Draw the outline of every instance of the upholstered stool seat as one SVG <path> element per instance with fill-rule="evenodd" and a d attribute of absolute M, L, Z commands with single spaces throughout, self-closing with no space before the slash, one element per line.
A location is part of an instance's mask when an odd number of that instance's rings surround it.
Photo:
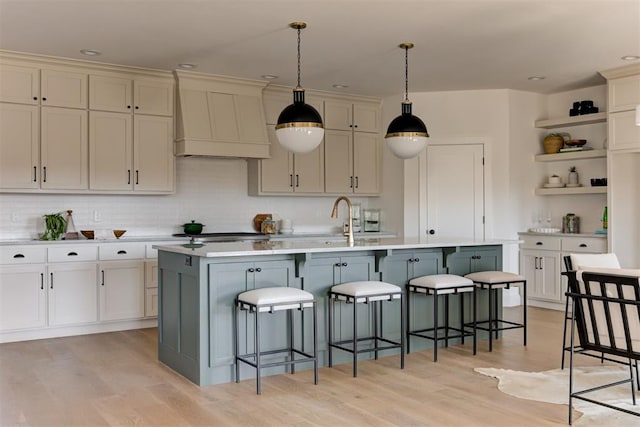
<path fill-rule="evenodd" d="M 526 347 L 527 341 L 527 303 L 526 280 L 523 276 L 512 273 L 500 271 L 481 271 L 465 275 L 465 277 L 473 281 L 477 288 L 488 291 L 488 320 L 476 321 L 476 329 L 488 331 L 489 339 L 489 351 L 492 351 L 493 335 L 497 340 L 499 332 L 505 330 L 523 328 L 523 343 Z M 498 317 L 498 291 L 501 289 L 509 289 L 512 287 L 522 287 L 523 291 L 522 301 L 523 311 L 523 318 L 522 322 L 508 321 Z M 476 292 L 476 300 L 478 297 L 478 292 Z"/>
<path fill-rule="evenodd" d="M 373 351 L 376 361 L 380 351 L 398 348 L 400 352 L 400 361 L 401 369 L 404 369 L 404 311 L 403 292 L 400 287 L 389 283 L 378 281 L 356 281 L 333 286 L 329 292 L 329 341 L 328 345 L 329 355 L 329 367 L 333 366 L 333 349 L 336 348 L 353 354 L 353 376 L 357 377 L 357 370 L 358 354 Z M 335 306 L 336 302 L 344 302 L 348 304 L 353 304 L 353 338 L 334 342 L 334 328 Z M 381 319 L 382 315 L 382 303 L 386 301 L 393 301 L 399 299 L 400 307 L 400 341 L 392 340 L 384 337 Z M 365 337 L 358 337 L 357 307 L 361 302 L 373 308 L 373 335 Z M 362 345 L 367 343 L 371 345 L 366 346 Z M 348 317 L 344 316 L 343 321 Z"/>
<path fill-rule="evenodd" d="M 240 381 L 240 372 L 239 363 L 242 362 L 256 368 L 256 386 L 257 394 L 261 394 L 261 369 L 266 367 L 279 366 L 289 366 L 291 374 L 295 373 L 295 364 L 300 363 L 313 362 L 314 376 L 314 385 L 318 380 L 317 333 L 317 307 L 314 296 L 310 293 L 300 289 L 285 287 L 267 287 L 241 293 L 236 298 L 235 331 L 236 329 L 235 352 L 236 383 Z M 287 309 L 288 339 L 288 348 L 265 351 L 260 351 L 261 341 L 260 314 L 269 314 Z M 294 331 L 293 310 L 301 311 L 308 308 L 312 309 L 313 348 L 311 353 L 295 348 L 294 343 Z M 254 342 L 254 352 L 241 355 L 239 350 L 240 336 L 239 317 L 242 310 L 246 310 L 250 313 L 255 313 Z M 288 356 L 282 361 L 274 361 L 264 362 L 261 356 L 288 352 Z M 304 342 L 304 329 L 301 337 Z"/>
<path fill-rule="evenodd" d="M 463 345 L 465 336 L 471 336 L 473 340 L 473 354 L 476 355 L 476 343 L 475 318 L 476 314 L 475 299 L 473 297 L 473 320 L 471 324 L 472 331 L 465 329 L 464 314 L 464 299 L 462 293 L 474 292 L 476 287 L 473 281 L 467 278 L 450 274 L 439 274 L 418 277 L 410 280 L 407 286 L 407 353 L 410 353 L 410 336 L 414 336 L 434 340 L 434 362 L 437 362 L 438 341 L 444 340 L 446 348 L 450 339 L 460 338 Z M 428 328 L 411 329 L 411 308 L 410 299 L 412 293 L 421 293 L 433 296 L 433 326 Z M 458 328 L 449 324 L 449 298 L 450 294 L 459 294 L 460 310 L 460 324 Z M 439 295 L 444 295 L 444 326 L 439 326 L 439 307 L 438 299 Z M 439 331 L 443 331 L 443 336 L 439 336 Z M 454 330 L 453 336 L 449 333 Z"/>

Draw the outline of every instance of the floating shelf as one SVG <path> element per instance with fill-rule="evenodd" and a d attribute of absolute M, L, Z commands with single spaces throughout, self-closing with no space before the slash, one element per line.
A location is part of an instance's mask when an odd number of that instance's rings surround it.
<path fill-rule="evenodd" d="M 560 195 L 583 194 L 607 194 L 607 186 L 599 186 L 595 187 L 589 186 L 584 187 L 573 187 L 551 188 L 535 188 L 535 195 Z"/>
<path fill-rule="evenodd" d="M 550 129 L 598 123 L 603 123 L 607 121 L 607 112 L 598 112 L 600 113 L 589 114 L 577 116 L 552 119 L 536 120 L 534 124 L 536 128 L 541 128 Z"/>
<path fill-rule="evenodd" d="M 550 154 L 539 154 L 535 155 L 535 162 L 549 162 L 558 161 L 573 160 L 603 158 L 607 158 L 607 150 L 601 149 L 593 150 L 575 151 Z"/>

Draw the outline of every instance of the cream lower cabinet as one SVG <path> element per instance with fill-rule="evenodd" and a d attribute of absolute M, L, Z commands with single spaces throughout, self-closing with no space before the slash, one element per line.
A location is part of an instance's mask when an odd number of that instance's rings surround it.
<path fill-rule="evenodd" d="M 145 261 L 145 317 L 154 317 L 158 315 L 158 274 L 157 270 L 158 264 L 157 260 L 153 260 L 149 261 Z"/>
<path fill-rule="evenodd" d="M 101 263 L 98 267 L 99 273 L 99 320 L 104 321 L 142 318 L 145 314 L 144 267 L 144 261 L 114 261 Z"/>
<path fill-rule="evenodd" d="M 0 270 L 0 331 L 7 331 L 21 329 L 45 327 L 46 323 L 46 293 L 45 282 L 46 268 L 45 264 L 33 264 L 31 265 L 19 265 L 3 266 Z"/>
<path fill-rule="evenodd" d="M 59 264 L 50 264 L 48 268 L 47 284 L 48 300 L 48 326 L 74 325 L 83 323 L 94 322 L 98 320 L 97 304 L 98 300 L 96 274 L 96 263 L 61 263 Z"/>
<path fill-rule="evenodd" d="M 573 253 L 601 253 L 606 252 L 607 243 L 604 237 L 581 235 L 545 235 L 526 233 L 521 233 L 522 241 L 520 255 L 520 272 L 527 280 L 527 291 L 528 303 L 535 306 L 560 310 L 564 310 L 566 286 L 566 278 L 560 275 L 564 268 L 563 257 Z"/>

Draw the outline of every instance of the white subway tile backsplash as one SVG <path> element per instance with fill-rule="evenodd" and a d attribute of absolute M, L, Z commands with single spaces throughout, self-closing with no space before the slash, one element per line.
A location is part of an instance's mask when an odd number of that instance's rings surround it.
<path fill-rule="evenodd" d="M 272 213 L 276 219 L 287 218 L 293 221 L 295 232 L 326 232 L 338 230 L 346 217 L 346 208 L 340 205 L 338 221 L 329 217 L 335 197 L 252 197 L 247 195 L 247 161 L 240 159 L 221 159 L 190 157 L 176 159 L 177 194 L 164 196 L 142 195 L 94 195 L 0 194 L 0 240 L 33 239 L 45 230 L 42 215 L 54 212 L 63 212 L 69 209 L 73 210 L 74 223 L 78 230 L 85 229 L 101 230 L 109 236 L 112 229 L 127 229 L 125 237 L 137 236 L 168 235 L 182 231 L 182 224 L 193 220 L 206 224 L 204 232 L 227 231 L 252 231 L 252 220 L 256 213 Z M 353 197 L 353 201 L 367 207 L 368 199 Z M 94 212 L 98 212 L 101 221 L 95 221 Z"/>

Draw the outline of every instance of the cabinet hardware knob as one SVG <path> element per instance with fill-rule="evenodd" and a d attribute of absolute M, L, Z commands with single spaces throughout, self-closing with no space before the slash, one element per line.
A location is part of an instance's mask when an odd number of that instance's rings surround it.
<path fill-rule="evenodd" d="M 48 98 L 44 97 L 43 96 L 42 101 L 47 101 L 47 99 Z"/>
<path fill-rule="evenodd" d="M 51 272 L 50 275 L 50 289 L 53 289 L 54 282 L 53 277 L 53 272 Z"/>
<path fill-rule="evenodd" d="M 335 263 L 334 266 L 336 267 L 340 267 L 341 265 L 341 263 L 337 262 L 339 263 Z"/>
<path fill-rule="evenodd" d="M 355 128 L 358 128 L 358 125 L 354 125 Z"/>
<path fill-rule="evenodd" d="M 409 263 L 413 263 L 414 262 L 413 258 L 409 258 L 408 261 Z"/>
<path fill-rule="evenodd" d="M 139 106 L 135 106 L 135 109 L 138 110 L 139 108 Z"/>
<path fill-rule="evenodd" d="M 19 253 L 17 254 L 16 254 L 12 257 L 15 258 L 25 258 L 25 256 L 23 254 Z"/>
<path fill-rule="evenodd" d="M 348 126 L 351 128 L 353 128 L 353 125 L 351 124 Z"/>
<path fill-rule="evenodd" d="M 128 104 L 127 109 L 131 109 L 131 105 L 129 105 Z"/>
<path fill-rule="evenodd" d="M 127 254 L 126 250 L 120 250 L 116 253 L 120 255 L 124 254 Z"/>
<path fill-rule="evenodd" d="M 254 268 L 249 268 L 248 271 L 249 272 L 253 273 L 255 270 Z"/>
<path fill-rule="evenodd" d="M 344 261 L 341 265 L 344 267 L 346 267 L 348 264 L 345 262 Z"/>
<path fill-rule="evenodd" d="M 431 229 L 427 232 L 431 235 L 434 235 L 435 234 L 435 230 L 434 229 Z"/>
<path fill-rule="evenodd" d="M 537 244 L 535 245 L 542 246 L 543 244 L 543 243 L 539 241 L 535 243 Z"/>
<path fill-rule="evenodd" d="M 78 253 L 73 251 L 72 251 L 68 253 L 67 252 L 67 256 L 78 256 Z"/>
<path fill-rule="evenodd" d="M 420 259 L 419 258 L 415 258 L 414 261 L 415 262 L 420 262 Z"/>
<path fill-rule="evenodd" d="M 579 247 L 584 247 L 582 248 L 587 247 L 587 244 L 582 243 L 582 244 L 579 245 Z"/>
<path fill-rule="evenodd" d="M 261 272 L 262 271 L 261 268 L 259 268 L 259 267 L 254 270 L 257 272 Z"/>
<path fill-rule="evenodd" d="M 33 99 L 34 100 L 38 100 L 38 97 L 34 96 Z"/>

